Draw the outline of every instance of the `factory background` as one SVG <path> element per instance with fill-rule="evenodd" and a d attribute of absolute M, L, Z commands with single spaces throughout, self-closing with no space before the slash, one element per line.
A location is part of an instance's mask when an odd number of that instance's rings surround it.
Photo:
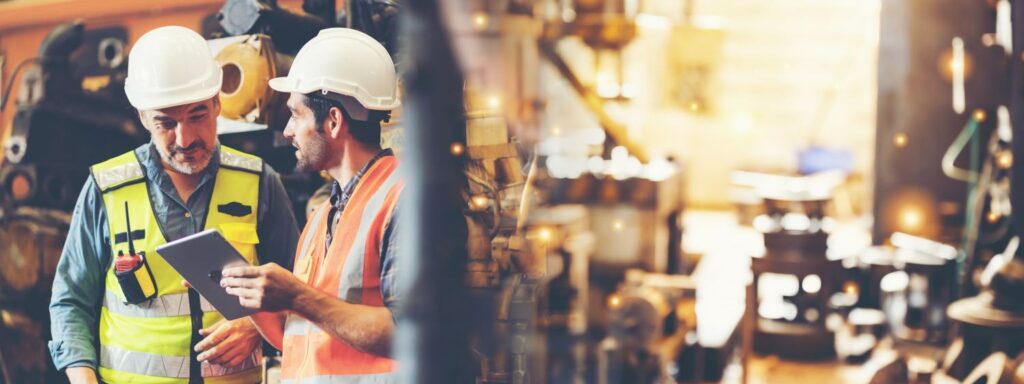
<path fill-rule="evenodd" d="M 410 182 L 403 280 L 412 289 L 394 348 L 406 382 L 549 383 L 1024 383 L 1024 256 L 1018 251 L 1024 215 L 1011 209 L 1023 194 L 1014 158 L 1024 116 L 1024 4 L 1008 0 L 340 0 L 184 0 L 170 1 L 0 0 L 0 384 L 63 382 L 47 352 L 50 288 L 76 199 L 92 165 L 147 142 L 149 137 L 123 93 L 127 55 L 137 37 L 156 27 L 179 24 L 203 34 L 224 73 L 218 131 L 221 143 L 261 156 L 280 173 L 301 226 L 332 180 L 325 175 L 294 172 L 294 149 L 281 133 L 289 112 L 265 80 L 285 74 L 298 49 L 323 28 L 342 26 L 364 31 L 387 47 L 402 77 L 402 107 L 383 128 L 382 145 L 394 149 Z M 276 358 L 265 358 L 265 382 L 275 382 Z"/>

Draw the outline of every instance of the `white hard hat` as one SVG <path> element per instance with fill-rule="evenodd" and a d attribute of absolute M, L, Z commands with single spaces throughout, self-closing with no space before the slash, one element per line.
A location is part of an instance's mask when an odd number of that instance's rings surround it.
<path fill-rule="evenodd" d="M 287 77 L 272 78 L 268 83 L 275 91 L 288 93 L 296 92 L 305 94 L 321 90 L 325 95 L 330 92 L 351 97 L 357 100 L 361 106 L 369 110 L 385 111 L 395 109 L 400 105 L 397 95 L 397 77 L 392 59 L 384 47 L 372 37 L 356 30 L 344 28 L 328 28 L 320 31 L 318 35 L 305 44 L 296 55 Z"/>
<path fill-rule="evenodd" d="M 143 35 L 134 45 L 130 52 L 128 60 L 128 73 L 125 83 L 125 92 L 130 103 L 138 110 L 150 110 L 166 108 L 210 99 L 219 93 L 222 80 L 222 71 L 215 61 L 205 40 L 197 33 L 187 28 L 178 26 L 168 26 L 152 30 Z"/>

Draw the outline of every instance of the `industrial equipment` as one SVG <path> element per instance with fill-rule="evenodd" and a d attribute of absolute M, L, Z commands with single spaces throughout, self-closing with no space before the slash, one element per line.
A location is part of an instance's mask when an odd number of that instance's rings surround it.
<path fill-rule="evenodd" d="M 11 134 L 4 144 L 5 156 L 0 172 L 0 185 L 4 186 L 1 200 L 8 206 L 29 206 L 70 211 L 89 170 L 81 165 L 99 162 L 144 142 L 146 134 L 131 110 L 123 107 L 127 104 L 123 89 L 123 80 L 126 75 L 124 59 L 127 36 L 123 29 L 116 27 L 89 29 L 79 20 L 61 25 L 50 32 L 40 46 L 38 56 L 19 65 L 25 72 L 21 79 Z"/>
<path fill-rule="evenodd" d="M 841 290 L 842 260 L 828 258 L 827 252 L 831 218 L 826 213 L 833 185 L 816 183 L 811 179 L 770 177 L 765 179 L 760 193 L 763 200 L 765 214 L 754 219 L 754 227 L 764 235 L 765 254 L 752 257 L 751 266 L 754 275 L 751 293 L 757 299 L 747 301 L 756 307 L 748 308 L 749 315 L 756 319 L 753 344 L 756 352 L 806 360 L 834 356 L 834 331 L 826 326 L 826 321 L 833 311 L 829 304 L 833 295 Z"/>

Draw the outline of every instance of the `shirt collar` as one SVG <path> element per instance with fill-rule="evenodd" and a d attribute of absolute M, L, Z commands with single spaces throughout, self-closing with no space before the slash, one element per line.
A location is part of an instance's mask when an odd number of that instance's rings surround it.
<path fill-rule="evenodd" d="M 351 196 L 356 186 L 360 180 L 365 174 L 380 158 L 393 155 L 392 149 L 388 148 L 380 151 L 369 161 L 342 187 L 336 182 L 332 183 L 330 201 L 332 206 L 340 210 L 343 209 L 348 200 Z"/>

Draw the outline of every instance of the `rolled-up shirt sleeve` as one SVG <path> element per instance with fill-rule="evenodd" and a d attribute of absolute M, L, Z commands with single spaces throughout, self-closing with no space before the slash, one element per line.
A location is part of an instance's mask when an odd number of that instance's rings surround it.
<path fill-rule="evenodd" d="M 291 271 L 299 234 L 296 220 L 289 197 L 278 174 L 269 165 L 265 165 L 261 177 L 259 214 L 257 229 L 260 240 L 256 247 L 258 257 L 262 265 L 273 262 Z"/>
<path fill-rule="evenodd" d="M 51 340 L 48 345 L 55 366 L 59 371 L 71 367 L 97 367 L 97 330 L 102 297 L 105 291 L 104 276 L 110 257 L 106 240 L 109 232 L 100 192 L 91 177 L 85 184 L 76 203 L 67 238 L 56 271 L 49 308 L 51 319 Z"/>

